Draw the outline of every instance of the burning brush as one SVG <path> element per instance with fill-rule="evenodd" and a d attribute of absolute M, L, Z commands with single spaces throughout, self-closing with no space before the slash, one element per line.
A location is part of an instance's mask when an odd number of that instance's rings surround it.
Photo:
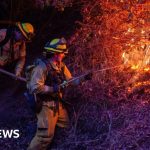
<path fill-rule="evenodd" d="M 145 81 L 145 77 L 146 79 L 149 75 L 150 71 L 150 44 L 146 45 L 146 43 L 143 47 L 143 45 L 139 47 L 134 48 L 133 50 L 129 51 L 123 53 L 122 56 L 124 63 L 125 66 L 130 69 L 131 72 L 134 72 L 134 76 L 132 78 L 129 82 L 131 86 L 129 87 L 128 88 L 128 92 L 131 93 L 136 90 L 139 89 L 143 89 L 144 87 L 144 92 L 149 93 L 150 93 L 150 90 L 146 89 L 150 87 L 150 83 L 148 78 L 147 81 Z M 144 78 L 144 81 L 139 81 L 141 77 Z"/>

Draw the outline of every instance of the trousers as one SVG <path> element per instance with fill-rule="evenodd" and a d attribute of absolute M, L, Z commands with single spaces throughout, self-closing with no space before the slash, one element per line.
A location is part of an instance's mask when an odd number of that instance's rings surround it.
<path fill-rule="evenodd" d="M 36 133 L 29 146 L 27 149 L 28 150 L 46 150 L 48 146 L 51 142 L 54 136 L 55 130 L 56 125 L 60 127 L 64 128 L 68 127 L 69 123 L 69 120 L 67 112 L 65 108 L 61 102 L 59 102 L 59 109 L 55 114 L 54 112 L 53 108 L 52 110 L 53 104 L 45 105 L 42 106 L 42 109 L 38 115 L 37 113 L 37 120 L 38 118 L 37 125 L 37 129 Z"/>

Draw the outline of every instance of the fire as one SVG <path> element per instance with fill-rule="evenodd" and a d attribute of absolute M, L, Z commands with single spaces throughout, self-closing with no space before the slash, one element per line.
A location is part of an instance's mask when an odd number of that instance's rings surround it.
<path fill-rule="evenodd" d="M 136 70 L 139 68 L 139 65 L 135 65 L 131 66 L 131 69 Z"/>
<path fill-rule="evenodd" d="M 150 85 L 150 81 L 142 81 L 144 82 L 139 82 L 135 83 L 134 87 L 144 86 L 149 85 Z"/>
<path fill-rule="evenodd" d="M 127 52 L 123 52 L 122 57 L 124 65 L 131 68 L 133 70 L 141 71 L 145 71 L 146 72 L 150 70 L 150 66 L 149 68 L 150 62 L 150 44 L 146 45 L 147 44 L 143 45 L 143 42 L 142 42 L 138 44 L 132 48 L 130 45 L 131 49 L 126 51 Z"/>
<path fill-rule="evenodd" d="M 150 67 L 146 67 L 148 68 L 144 68 L 144 71 L 148 72 L 150 69 Z"/>
<path fill-rule="evenodd" d="M 149 87 L 150 85 L 150 81 L 141 81 L 133 83 L 133 85 L 132 86 L 127 88 L 128 93 L 132 93 L 135 89 L 139 89 L 141 87 L 147 87 L 145 86 Z M 146 93 L 150 93 L 150 89 L 148 88 L 144 88 L 144 92 Z"/>

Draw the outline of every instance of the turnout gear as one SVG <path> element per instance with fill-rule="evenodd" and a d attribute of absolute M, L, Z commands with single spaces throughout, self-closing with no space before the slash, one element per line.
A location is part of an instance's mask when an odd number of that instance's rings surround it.
<path fill-rule="evenodd" d="M 67 54 L 68 52 L 68 50 L 66 44 L 67 44 L 65 39 L 63 38 L 59 38 L 61 39 L 54 39 L 51 41 L 46 43 L 46 45 L 44 47 L 46 53 L 63 53 Z"/>
<path fill-rule="evenodd" d="M 52 71 L 52 73 L 48 73 L 48 63 L 46 66 L 46 62 L 41 59 L 37 59 L 33 66 L 32 68 L 31 66 L 31 71 L 28 75 L 27 84 L 27 89 L 28 89 L 30 93 L 34 93 L 34 92 L 38 93 L 47 94 L 51 94 L 53 93 L 53 89 L 54 84 L 56 84 L 55 82 L 61 82 L 64 78 L 65 75 L 65 80 L 68 80 L 72 78 L 72 76 L 70 72 L 64 63 L 60 63 L 60 65 L 59 66 L 55 65 L 49 58 L 48 61 L 49 65 Z M 60 74 L 62 71 L 63 75 L 63 77 L 60 75 L 59 77 L 55 77 L 52 81 L 52 79 L 48 79 L 48 74 L 53 76 L 57 74 Z M 46 84 L 53 84 L 53 85 L 49 86 Z"/>
<path fill-rule="evenodd" d="M 12 62 L 16 62 L 15 72 L 17 76 L 18 75 L 21 73 L 25 63 L 26 50 L 26 46 L 24 41 L 15 42 L 14 37 L 13 31 L 12 31 L 9 29 L 1 29 L 0 32 L 0 66 L 4 66 L 8 64 L 12 64 Z M 12 27 L 11 29 L 13 30 Z"/>
<path fill-rule="evenodd" d="M 33 26 L 29 23 L 23 23 L 17 22 L 16 25 L 19 29 L 26 39 L 30 41 L 34 34 L 34 30 Z"/>
<path fill-rule="evenodd" d="M 52 140 L 54 135 L 55 127 L 57 125 L 60 127 L 67 127 L 69 123 L 69 120 L 67 112 L 61 100 L 62 100 L 62 92 L 61 90 L 57 90 L 55 89 L 55 85 L 57 85 L 61 84 L 64 80 L 68 80 L 72 78 L 70 71 L 68 69 L 64 63 L 60 63 L 59 66 L 58 66 L 52 62 L 54 61 L 49 60 L 51 59 L 45 60 L 38 59 L 36 62 L 37 65 L 33 68 L 32 73 L 32 75 L 30 81 L 27 86 L 29 90 L 30 93 L 35 93 L 42 103 L 42 107 L 40 111 L 37 114 L 38 121 L 37 126 L 37 131 L 35 136 L 31 142 L 30 146 L 29 146 L 28 150 L 46 150 L 47 146 L 51 143 Z"/>
<path fill-rule="evenodd" d="M 36 134 L 28 148 L 28 150 L 46 150 L 48 146 L 51 142 L 53 138 L 56 124 L 60 127 L 67 127 L 69 123 L 68 124 L 69 120 L 67 112 L 65 108 L 65 100 L 64 102 L 62 97 L 63 91 L 63 90 L 67 85 L 68 87 L 68 82 L 71 81 L 70 85 L 78 85 L 81 81 L 85 80 L 83 75 L 80 79 L 80 77 L 73 80 L 70 72 L 66 66 L 62 61 L 62 58 L 59 62 L 56 56 L 61 56 L 60 53 L 67 53 L 66 42 L 64 38 L 60 38 L 62 39 L 55 39 L 50 42 L 47 43 L 44 48 L 46 51 L 46 53 L 52 53 L 56 54 L 51 57 L 46 59 L 38 59 L 33 67 L 28 67 L 31 69 L 29 75 L 28 73 L 27 86 L 29 93 L 34 94 L 36 94 L 37 99 L 41 102 L 41 109 L 37 114 L 38 121 L 37 124 L 37 130 Z"/>
<path fill-rule="evenodd" d="M 63 128 L 66 128 L 68 125 L 69 120 L 67 112 L 62 103 L 59 104 L 59 114 L 58 111 L 54 117 L 54 114 L 53 109 L 50 108 L 54 106 L 53 102 L 49 102 L 49 107 L 45 106 L 42 106 L 42 109 L 40 113 L 38 114 L 37 115 L 38 122 L 37 123 L 37 130 L 35 135 L 33 139 L 30 144 L 30 146 L 26 149 L 29 150 L 46 150 L 48 146 L 51 142 L 54 136 L 55 131 L 55 127 L 56 125 Z"/>
<path fill-rule="evenodd" d="M 28 66 L 25 73 L 26 73 L 27 84 L 27 88 L 29 91 L 29 93 L 37 93 L 38 97 L 39 97 L 43 100 L 41 101 L 51 101 L 57 99 L 58 94 L 57 96 L 58 92 L 61 96 L 62 89 L 65 87 L 61 86 L 61 88 L 59 85 L 64 82 L 62 81 L 68 80 L 72 78 L 71 74 L 64 63 L 62 63 L 60 64 L 60 68 L 54 64 L 49 60 L 41 59 L 37 59 L 34 64 L 35 65 Z M 39 80 L 39 87 L 38 85 L 34 83 L 33 78 L 41 78 L 39 79 L 43 81 L 41 83 Z M 36 71 L 39 71 L 39 73 L 37 75 Z M 40 68 L 38 67 L 42 67 L 42 69 L 38 69 Z M 41 73 L 39 70 L 43 71 Z M 33 75 L 35 74 L 36 76 Z M 37 81 L 38 83 L 38 80 Z"/>
<path fill-rule="evenodd" d="M 33 26 L 29 23 L 24 23 L 16 22 L 18 23 L 14 23 L 7 29 L 1 29 L 0 32 L 0 66 L 4 66 L 8 64 L 15 64 L 15 72 L 16 76 L 21 76 L 22 71 L 25 63 L 26 51 L 26 46 L 25 42 L 24 37 L 28 40 L 30 40 L 34 32 L 34 30 Z"/>

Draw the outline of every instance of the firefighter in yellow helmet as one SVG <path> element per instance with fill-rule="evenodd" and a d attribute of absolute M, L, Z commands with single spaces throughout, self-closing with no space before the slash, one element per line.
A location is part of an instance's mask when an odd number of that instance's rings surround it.
<path fill-rule="evenodd" d="M 1 67 L 10 65 L 13 67 L 15 67 L 15 73 L 17 76 L 21 76 L 22 71 L 25 63 L 26 51 L 26 42 L 31 40 L 34 34 L 34 30 L 33 26 L 29 23 L 25 23 L 17 22 L 16 24 L 12 26 L 7 29 L 1 29 L 0 32 L 0 65 Z"/>
<path fill-rule="evenodd" d="M 36 97 L 36 103 L 41 102 L 41 108 L 37 113 L 37 119 L 38 117 L 37 126 L 37 130 L 35 136 L 32 140 L 28 148 L 28 150 L 46 150 L 48 146 L 51 142 L 53 138 L 55 130 L 56 125 L 60 127 L 64 128 L 68 127 L 69 123 L 69 120 L 67 112 L 65 108 L 65 104 L 62 99 L 63 89 L 67 84 L 67 83 L 63 81 L 67 81 L 73 78 L 70 72 L 67 67 L 64 63 L 63 60 L 68 51 L 66 44 L 66 40 L 63 38 L 59 38 L 61 39 L 55 39 L 47 43 L 46 44 L 44 48 L 44 54 L 47 58 L 43 60 L 38 60 L 37 64 L 32 73 L 32 74 L 30 82 L 27 87 L 28 87 L 30 93 L 32 93 L 37 96 Z M 76 80 L 71 84 L 76 85 L 77 85 L 82 81 L 91 79 L 91 74 L 89 74 L 80 79 Z M 59 85 L 62 84 L 62 86 Z"/>

